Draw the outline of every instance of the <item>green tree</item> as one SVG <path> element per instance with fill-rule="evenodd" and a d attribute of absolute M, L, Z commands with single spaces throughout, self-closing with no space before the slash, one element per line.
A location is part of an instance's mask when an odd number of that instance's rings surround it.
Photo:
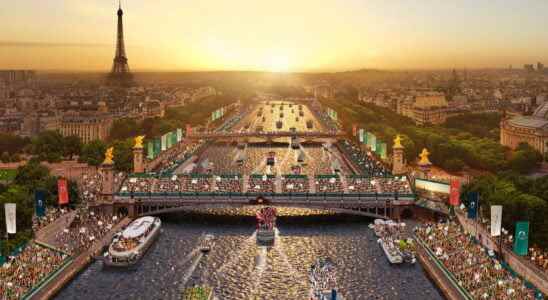
<path fill-rule="evenodd" d="M 542 155 L 532 147 L 525 143 L 521 143 L 516 149 L 511 158 L 509 162 L 510 168 L 514 171 L 519 173 L 524 174 L 528 173 L 537 168 L 542 161 Z"/>
<path fill-rule="evenodd" d="M 138 123 L 134 119 L 124 118 L 122 119 L 115 120 L 109 134 L 109 140 L 120 140 L 129 138 L 134 137 L 142 133 Z"/>
<path fill-rule="evenodd" d="M 78 155 L 80 155 L 82 150 L 82 144 L 81 139 L 77 136 L 73 135 L 65 138 L 64 139 L 63 155 L 71 160 L 72 160 L 73 156 Z"/>
<path fill-rule="evenodd" d="M 42 161 L 55 162 L 60 161 L 64 153 L 64 138 L 59 132 L 55 131 L 44 131 L 32 140 L 32 152 L 38 159 Z"/>
<path fill-rule="evenodd" d="M 114 148 L 114 167 L 116 171 L 132 172 L 133 168 L 133 139 L 127 139 L 122 141 L 115 141 L 112 145 Z"/>
<path fill-rule="evenodd" d="M 103 162 L 104 158 L 104 154 L 107 148 L 106 144 L 100 140 L 94 140 L 84 145 L 80 157 L 80 161 L 87 163 L 92 166 L 99 166 Z"/>

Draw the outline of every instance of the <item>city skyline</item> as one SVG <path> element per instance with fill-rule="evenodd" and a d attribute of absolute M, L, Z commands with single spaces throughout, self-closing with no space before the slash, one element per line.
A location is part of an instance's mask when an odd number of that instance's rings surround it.
<path fill-rule="evenodd" d="M 499 1 L 478 4 L 468 0 L 455 3 L 422 2 L 419 6 L 408 2 L 386 3 L 379 1 L 314 1 L 259 3 L 248 1 L 185 3 L 167 0 L 145 5 L 143 0 L 121 2 L 125 12 L 126 46 L 133 70 L 184 71 L 234 71 L 238 70 L 288 72 L 342 71 L 365 68 L 378 69 L 407 69 L 498 68 L 548 61 L 548 40 L 543 30 L 544 20 L 539 12 L 548 9 L 548 3 L 534 0 L 518 3 Z M 6 3 L 0 15 L 5 30 L 0 33 L 0 68 L 81 71 L 109 71 L 112 60 L 116 36 L 116 1 L 82 2 L 55 0 L 45 3 L 33 0 Z"/>

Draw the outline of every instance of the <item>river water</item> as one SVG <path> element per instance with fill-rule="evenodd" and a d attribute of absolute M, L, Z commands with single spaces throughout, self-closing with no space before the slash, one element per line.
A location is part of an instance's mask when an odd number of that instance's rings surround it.
<path fill-rule="evenodd" d="M 334 214 L 329 212 L 287 208 L 278 210 L 278 235 L 275 245 L 269 249 L 255 244 L 255 206 L 250 208 L 184 212 L 162 216 L 163 232 L 155 244 L 133 270 L 120 270 L 102 269 L 102 262 L 95 262 L 84 271 L 59 294 L 56 299 L 181 299 L 181 290 L 194 284 L 205 284 L 214 287 L 218 299 L 309 299 L 308 273 L 310 266 L 319 257 L 330 257 L 337 267 L 337 281 L 339 292 L 347 299 L 444 299 L 418 264 L 414 265 L 391 266 L 386 259 L 372 232 L 367 226 L 371 220 L 363 217 Z M 197 244 L 203 232 L 215 234 L 216 243 L 211 252 L 204 256 L 198 251 Z"/>

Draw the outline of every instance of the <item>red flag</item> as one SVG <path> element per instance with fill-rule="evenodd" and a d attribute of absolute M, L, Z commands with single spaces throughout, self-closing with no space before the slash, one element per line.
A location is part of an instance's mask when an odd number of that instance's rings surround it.
<path fill-rule="evenodd" d="M 353 136 L 356 136 L 357 134 L 357 124 L 353 124 L 353 127 L 352 132 Z"/>
<path fill-rule="evenodd" d="M 460 204 L 460 181 L 457 179 L 452 179 L 450 185 L 450 199 L 449 201 L 451 206 L 459 206 Z"/>
<path fill-rule="evenodd" d="M 186 134 L 187 136 L 191 134 L 192 130 L 192 128 L 190 124 L 186 124 Z"/>
<path fill-rule="evenodd" d="M 61 179 L 58 179 L 58 201 L 59 205 L 62 205 L 70 203 L 69 202 L 68 192 L 67 185 L 67 180 L 63 178 L 59 178 Z"/>

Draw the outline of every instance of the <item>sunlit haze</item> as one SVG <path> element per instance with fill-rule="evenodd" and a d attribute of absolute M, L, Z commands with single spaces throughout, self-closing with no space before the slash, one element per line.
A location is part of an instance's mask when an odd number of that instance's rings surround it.
<path fill-rule="evenodd" d="M 225 1 L 127 0 L 122 2 L 128 56 L 133 70 L 238 70 L 305 71 L 344 70 L 362 68 L 401 69 L 414 68 L 450 68 L 505 67 L 510 64 L 519 65 L 548 59 L 548 35 L 546 29 L 546 15 L 548 2 L 540 0 L 514 1 L 407 1 L 345 0 L 255 1 L 243 0 Z M 0 16 L 2 28 L 0 35 L 0 68 L 25 68 L 65 70 L 106 70 L 110 68 L 114 50 L 117 2 L 104 0 L 92 1 L 54 0 L 3 1 Z"/>

